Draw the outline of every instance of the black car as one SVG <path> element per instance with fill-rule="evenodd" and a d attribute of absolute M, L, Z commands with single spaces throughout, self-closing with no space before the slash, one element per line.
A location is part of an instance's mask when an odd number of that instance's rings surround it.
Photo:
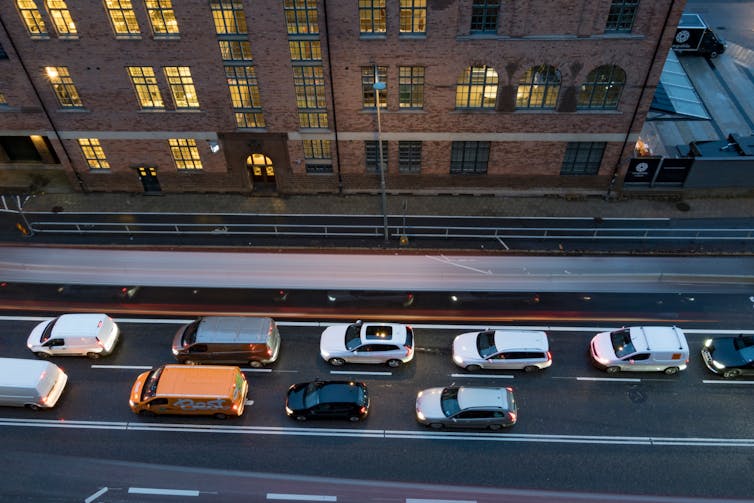
<path fill-rule="evenodd" d="M 726 378 L 736 377 L 740 375 L 754 375 L 754 335 L 739 335 L 734 337 L 719 337 L 705 341 L 704 346 L 701 351 L 702 357 L 707 367 L 713 372 L 721 375 Z"/>
<path fill-rule="evenodd" d="M 287 415 L 300 421 L 311 419 L 347 419 L 353 422 L 357 422 L 366 418 L 369 410 L 369 398 L 366 385 L 360 382 L 346 381 L 317 381 L 294 384 L 288 389 L 285 409 Z"/>

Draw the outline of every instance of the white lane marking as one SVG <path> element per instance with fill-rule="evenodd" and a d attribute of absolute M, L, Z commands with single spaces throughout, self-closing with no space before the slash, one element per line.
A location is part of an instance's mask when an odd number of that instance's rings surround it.
<path fill-rule="evenodd" d="M 92 364 L 90 368 L 98 368 L 117 369 L 146 370 L 150 370 L 154 367 L 150 366 L 124 365 L 96 365 Z"/>
<path fill-rule="evenodd" d="M 331 370 L 330 372 L 331 374 L 346 375 L 388 375 L 388 376 L 392 375 L 392 372 L 386 371 L 339 371 Z"/>
<path fill-rule="evenodd" d="M 250 406 L 254 404 L 254 400 L 253 400 L 248 399 L 244 401 L 245 405 L 249 405 Z"/>
<path fill-rule="evenodd" d="M 129 487 L 128 492 L 130 494 L 146 494 L 157 495 L 180 496 L 190 496 L 199 497 L 200 492 L 196 490 L 163 489 L 153 488 L 149 488 Z"/>
<path fill-rule="evenodd" d="M 476 503 L 476 500 L 447 500 L 429 499 L 425 499 L 407 498 L 405 503 Z"/>
<path fill-rule="evenodd" d="M 104 487 L 99 490 L 88 497 L 84 500 L 84 503 L 91 503 L 93 502 L 108 491 L 108 487 Z"/>
<path fill-rule="evenodd" d="M 629 378 L 607 377 L 576 377 L 575 379 L 578 381 L 605 381 L 628 382 L 641 382 L 641 379 L 637 378 Z"/>
<path fill-rule="evenodd" d="M 298 435 L 302 436 L 379 438 L 383 439 L 452 440 L 467 440 L 507 442 L 540 443 L 600 444 L 616 445 L 676 446 L 754 448 L 754 438 L 653 437 L 609 436 L 542 434 L 531 434 L 471 432 L 442 432 L 411 430 L 365 430 L 355 429 L 276 427 L 170 423 L 133 423 L 68 420 L 0 418 L 0 427 L 30 427 L 86 429 L 108 429 L 124 431 L 158 431 L 218 433 L 229 433 L 251 435 Z"/>
<path fill-rule="evenodd" d="M 261 368 L 241 368 L 241 371 L 246 372 L 267 373 L 271 373 L 273 369 Z"/>
<path fill-rule="evenodd" d="M 501 378 L 512 379 L 515 377 L 512 375 L 502 375 L 480 374 L 450 374 L 451 377 L 462 378 Z"/>
<path fill-rule="evenodd" d="M 754 381 L 747 381 L 725 380 L 719 379 L 717 380 L 703 380 L 702 382 L 705 384 L 737 384 L 754 385 Z"/>
<path fill-rule="evenodd" d="M 267 500 L 276 500 L 299 501 L 327 501 L 334 502 L 338 500 L 336 496 L 317 495 L 295 494 L 271 493 L 267 493 Z"/>

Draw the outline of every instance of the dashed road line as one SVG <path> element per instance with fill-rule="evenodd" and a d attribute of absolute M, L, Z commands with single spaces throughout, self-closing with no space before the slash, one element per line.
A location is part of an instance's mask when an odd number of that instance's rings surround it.
<path fill-rule="evenodd" d="M 483 374 L 450 374 L 451 377 L 460 378 L 497 378 L 508 379 L 512 379 L 516 376 L 511 375 Z"/>
<path fill-rule="evenodd" d="M 337 375 L 384 375 L 391 376 L 393 372 L 385 371 L 341 371 L 331 370 L 330 373 Z"/>
<path fill-rule="evenodd" d="M 267 493 L 267 500 L 274 500 L 297 501 L 322 501 L 333 502 L 337 501 L 337 496 L 318 495 L 296 494 L 274 493 Z"/>
<path fill-rule="evenodd" d="M 143 494 L 154 495 L 177 496 L 187 496 L 198 497 L 201 493 L 197 490 L 164 489 L 154 488 L 149 488 L 129 487 L 128 492 L 130 494 Z"/>
<path fill-rule="evenodd" d="M 705 384 L 731 384 L 735 385 L 739 384 L 748 385 L 754 385 L 754 381 L 750 381 L 728 380 L 724 380 L 718 379 L 716 380 L 703 380 L 702 382 Z"/>

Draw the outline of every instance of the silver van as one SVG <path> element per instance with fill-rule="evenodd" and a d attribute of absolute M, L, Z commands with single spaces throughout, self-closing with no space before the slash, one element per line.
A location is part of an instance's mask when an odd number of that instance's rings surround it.
<path fill-rule="evenodd" d="M 53 407 L 57 402 L 63 391 L 67 382 L 67 375 L 55 364 L 45 361 L 9 358 L 0 358 L 0 405 L 7 406 L 26 407 L 33 410 Z"/>
<path fill-rule="evenodd" d="M 268 317 L 208 316 L 181 327 L 177 332 L 173 340 L 172 351 L 176 359 L 181 363 L 191 364 L 212 363 L 225 363 L 246 364 L 258 368 L 276 361 L 279 354 L 280 338 L 277 326 L 274 320 Z"/>
<path fill-rule="evenodd" d="M 647 326 L 635 326 L 597 334 L 590 343 L 590 354 L 592 361 L 595 366 L 612 374 L 621 371 L 660 371 L 670 375 L 675 374 L 680 370 L 686 370 L 689 359 L 689 348 L 683 331 L 679 327 Z"/>

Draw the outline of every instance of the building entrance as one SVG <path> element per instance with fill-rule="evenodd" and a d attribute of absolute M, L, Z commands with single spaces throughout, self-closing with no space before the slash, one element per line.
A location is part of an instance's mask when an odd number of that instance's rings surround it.
<path fill-rule="evenodd" d="M 246 161 L 246 165 L 252 180 L 254 191 L 276 191 L 276 183 L 274 166 L 270 158 L 262 154 L 255 153 L 247 157 Z"/>
<path fill-rule="evenodd" d="M 144 189 L 145 194 L 157 194 L 161 193 L 161 189 L 159 181 L 156 174 L 156 168 L 150 167 L 138 167 L 137 172 Z"/>

